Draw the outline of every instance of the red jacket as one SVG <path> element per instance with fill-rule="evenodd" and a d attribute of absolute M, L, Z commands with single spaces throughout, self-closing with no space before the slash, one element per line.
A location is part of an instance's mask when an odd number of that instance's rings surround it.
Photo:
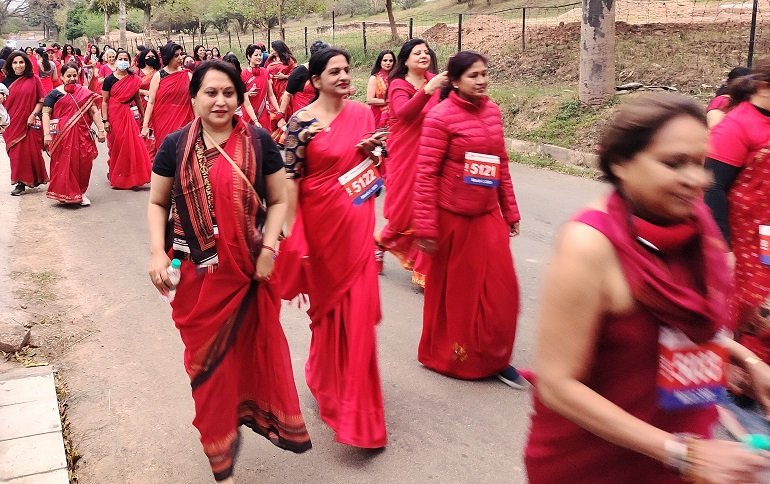
<path fill-rule="evenodd" d="M 419 148 L 414 200 L 414 221 L 417 238 L 438 238 L 438 207 L 456 214 L 470 217 L 482 215 L 500 209 L 504 219 L 509 224 L 519 221 L 520 217 L 508 166 L 509 161 L 504 140 L 501 114 L 498 106 L 488 98 L 474 105 L 452 92 L 449 97 L 431 110 L 424 120 Z M 498 156 L 500 160 L 500 182 L 497 188 L 467 184 L 464 180 L 464 173 L 466 152 L 471 152 Z"/>

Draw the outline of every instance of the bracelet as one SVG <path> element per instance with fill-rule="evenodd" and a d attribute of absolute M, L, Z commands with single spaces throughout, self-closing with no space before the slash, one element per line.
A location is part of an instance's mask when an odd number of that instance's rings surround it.
<path fill-rule="evenodd" d="M 264 244 L 262 246 L 263 249 L 267 249 L 269 251 L 273 253 L 273 258 L 277 257 L 278 253 L 274 248 L 268 245 Z"/>

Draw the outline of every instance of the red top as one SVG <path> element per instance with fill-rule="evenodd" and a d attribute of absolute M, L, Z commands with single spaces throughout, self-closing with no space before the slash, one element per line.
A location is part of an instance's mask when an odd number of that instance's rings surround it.
<path fill-rule="evenodd" d="M 728 107 L 731 101 L 730 95 L 722 95 L 716 96 L 711 100 L 707 106 L 706 111 L 717 110 L 728 112 Z"/>
<path fill-rule="evenodd" d="M 431 110 L 424 119 L 420 141 L 414 194 L 414 211 L 416 236 L 423 238 L 436 238 L 438 234 L 438 215 L 437 206 L 454 213 L 469 216 L 478 216 L 500 208 L 506 222 L 510 225 L 520 219 L 509 171 L 508 160 L 504 139 L 501 114 L 498 106 L 487 98 L 477 105 L 464 100 L 452 92 L 449 97 Z M 467 184 L 462 180 L 467 151 L 500 157 L 500 186 L 495 188 Z"/>
<path fill-rule="evenodd" d="M 754 159 L 760 149 L 766 146 L 770 140 L 770 117 L 764 115 L 753 105 L 749 102 L 743 102 L 733 108 L 718 125 L 713 128 L 710 134 L 708 157 L 736 167 L 742 167 Z"/>

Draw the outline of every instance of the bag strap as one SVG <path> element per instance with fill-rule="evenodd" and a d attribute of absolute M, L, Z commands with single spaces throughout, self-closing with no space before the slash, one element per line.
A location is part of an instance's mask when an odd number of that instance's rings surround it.
<path fill-rule="evenodd" d="M 203 134 L 207 141 L 214 146 L 215 146 L 222 156 L 230 163 L 232 167 L 236 172 L 246 183 L 249 188 L 256 198 L 259 205 L 264 206 L 263 202 L 252 183 L 248 178 L 243 172 L 236 162 L 225 152 L 219 144 L 215 142 L 209 133 L 204 129 L 202 129 Z"/>

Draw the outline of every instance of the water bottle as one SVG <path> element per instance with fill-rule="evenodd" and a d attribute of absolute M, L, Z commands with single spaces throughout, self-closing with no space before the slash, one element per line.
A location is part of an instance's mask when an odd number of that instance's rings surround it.
<path fill-rule="evenodd" d="M 181 277 L 181 261 L 178 259 L 172 259 L 171 264 L 167 270 L 167 274 L 171 282 L 172 286 L 169 291 L 167 298 L 167 302 L 171 303 L 175 297 L 175 291 Z"/>

